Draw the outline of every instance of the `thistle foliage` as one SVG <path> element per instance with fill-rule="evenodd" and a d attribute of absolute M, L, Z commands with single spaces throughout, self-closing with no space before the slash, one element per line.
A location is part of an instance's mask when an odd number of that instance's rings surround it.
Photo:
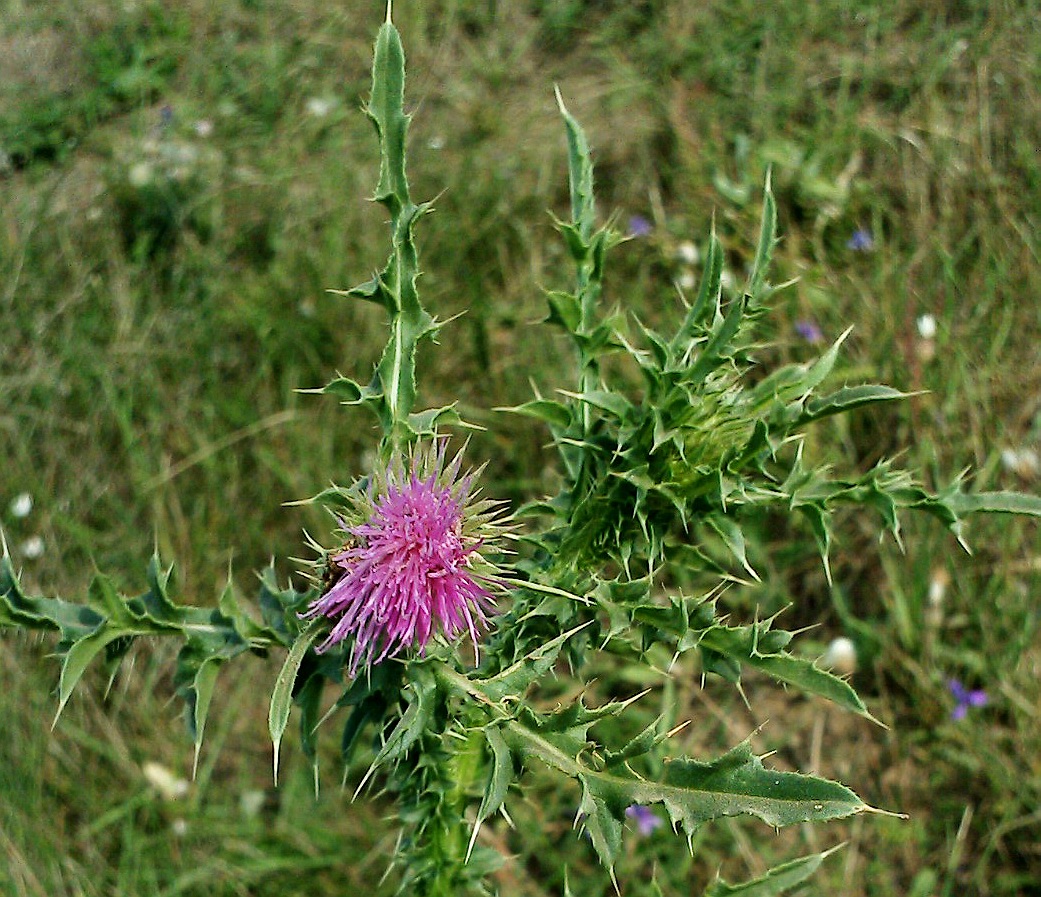
<path fill-rule="evenodd" d="M 750 377 L 756 362 L 755 328 L 775 290 L 767 276 L 776 236 L 776 210 L 767 184 L 757 251 L 742 294 L 724 299 L 721 243 L 711 235 L 700 286 L 672 331 L 663 333 L 601 308 L 606 260 L 621 238 L 610 226 L 597 225 L 590 150 L 584 132 L 560 101 L 568 148 L 571 218 L 557 223 L 574 267 L 573 289 L 548 293 L 548 323 L 563 330 L 574 348 L 577 378 L 553 398 L 538 397 L 509 411 L 543 422 L 557 450 L 563 482 L 558 493 L 522 508 L 516 555 L 500 555 L 486 573 L 509 590 L 474 666 L 447 638 L 431 638 L 425 649 L 373 662 L 373 646 L 329 639 L 330 620 L 306 611 L 330 591 L 322 566 L 350 549 L 319 547 L 320 561 L 307 588 L 279 587 L 271 568 L 261 575 L 258 599 L 247 608 L 230 582 L 211 609 L 176 603 L 170 569 L 153 557 L 140 595 L 121 595 L 106 576 L 97 575 L 82 602 L 26 594 L 6 552 L 0 562 L 0 628 L 54 630 L 60 662 L 59 713 L 92 661 L 113 673 L 136 638 L 169 635 L 182 641 L 175 677 L 198 758 L 210 702 L 225 663 L 246 654 L 286 653 L 272 692 L 269 719 L 277 777 L 279 745 L 295 708 L 302 747 L 317 776 L 319 727 L 338 721 L 343 764 L 397 800 L 402 833 L 396 857 L 403 894 L 450 895 L 493 890 L 493 872 L 505 859 L 481 840 L 481 828 L 505 816 L 532 768 L 545 767 L 574 784 L 576 819 L 609 869 L 620 854 L 627 806 L 660 806 L 686 838 L 720 816 L 751 815 L 774 827 L 844 817 L 870 809 L 850 788 L 819 777 L 770 769 L 746 741 L 713 758 L 687 757 L 675 748 L 664 713 L 628 741 L 610 743 L 600 723 L 624 718 L 639 696 L 599 703 L 585 695 L 559 705 L 539 700 L 539 685 L 554 676 L 582 677 L 598 653 L 649 668 L 657 651 L 678 660 L 693 652 L 702 670 L 738 685 L 748 669 L 869 718 L 870 712 L 848 683 L 789 650 L 793 636 L 770 619 L 741 624 L 730 621 L 719 606 L 726 585 L 759 578 L 749 557 L 750 527 L 764 512 L 795 514 L 807 521 L 827 570 L 833 512 L 844 504 L 867 508 L 899 539 L 901 513 L 920 510 L 940 519 L 960 540 L 962 518 L 977 511 L 1041 515 L 1037 497 L 1004 493 L 968 494 L 959 481 L 934 495 L 888 460 L 857 476 L 838 478 L 806 456 L 804 432 L 823 418 L 906 397 L 883 384 L 827 388 L 845 335 L 813 362 Z M 381 145 L 381 167 L 374 199 L 390 213 L 391 249 L 387 262 L 370 280 L 341 294 L 378 304 L 388 314 L 389 338 L 368 384 L 339 375 L 319 391 L 372 412 L 382 430 L 378 463 L 391 470 L 411 451 L 427 451 L 443 425 L 460 422 L 452 406 L 417 411 L 416 348 L 444 326 L 420 304 L 414 228 L 431 206 L 411 200 L 405 165 L 404 57 L 398 33 L 388 18 L 376 40 L 369 114 Z M 826 853 L 788 863 L 742 888 L 716 881 L 707 894 L 781 893 L 813 872 Z M 315 496 L 337 517 L 340 534 L 365 532 L 358 499 L 378 476 L 375 472 L 347 487 L 334 486 Z M 606 355 L 626 356 L 642 381 L 638 390 L 605 375 Z M 333 709 L 320 713 L 329 688 L 337 691 Z M 698 585 L 694 595 L 673 588 L 676 580 Z"/>

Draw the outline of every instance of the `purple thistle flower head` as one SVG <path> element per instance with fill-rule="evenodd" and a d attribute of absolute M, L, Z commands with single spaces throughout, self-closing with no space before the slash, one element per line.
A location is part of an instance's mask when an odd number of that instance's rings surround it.
<path fill-rule="evenodd" d="M 952 678 L 947 682 L 948 688 L 955 699 L 955 706 L 951 711 L 951 719 L 959 721 L 965 718 L 969 709 L 985 706 L 988 702 L 989 698 L 985 690 L 981 689 L 968 690 L 958 679 Z"/>
<path fill-rule="evenodd" d="M 501 533 L 498 502 L 474 499 L 474 472 L 460 477 L 461 452 L 447 464 L 444 440 L 415 448 L 408 466 L 400 459 L 370 478 L 367 490 L 358 486 L 350 493 L 354 504 L 340 521 L 346 544 L 326 555 L 327 570 L 337 579 L 310 607 L 304 616 L 324 616 L 335 622 L 327 638 L 317 649 L 321 652 L 352 636 L 350 674 L 415 647 L 423 654 L 431 638 L 439 633 L 450 640 L 467 631 L 477 649 L 477 629 L 486 627 L 488 616 L 494 612 L 493 590 L 500 586 L 495 569 L 479 552 Z"/>
<path fill-rule="evenodd" d="M 647 836 L 651 834 L 662 824 L 662 820 L 647 806 L 637 804 L 633 804 L 626 808 L 625 813 L 626 817 L 635 821 L 638 833 L 642 836 Z"/>

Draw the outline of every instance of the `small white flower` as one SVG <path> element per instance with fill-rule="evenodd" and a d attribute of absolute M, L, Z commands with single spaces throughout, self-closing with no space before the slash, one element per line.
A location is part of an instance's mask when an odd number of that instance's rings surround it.
<path fill-rule="evenodd" d="M 944 568 L 936 568 L 932 573 L 930 580 L 928 592 L 928 601 L 931 607 L 941 607 L 943 603 L 946 591 L 950 581 L 950 576 Z"/>
<path fill-rule="evenodd" d="M 429 149 L 437 151 L 443 149 L 445 145 L 445 140 L 443 136 L 439 135 L 434 135 L 426 142 Z"/>
<path fill-rule="evenodd" d="M 129 184 L 136 188 L 141 188 L 151 183 L 154 177 L 152 166 L 148 162 L 143 161 L 135 163 L 129 170 L 127 176 Z"/>
<path fill-rule="evenodd" d="M 831 670 L 840 675 L 852 674 L 857 668 L 857 652 L 854 643 L 848 637 L 838 637 L 831 642 L 821 660 L 822 666 Z"/>
<path fill-rule="evenodd" d="M 146 762 L 141 769 L 149 783 L 159 794 L 165 800 L 174 801 L 184 797 L 189 789 L 189 783 L 184 779 L 178 777 L 164 766 L 153 762 Z"/>
<path fill-rule="evenodd" d="M 14 498 L 10 504 L 9 509 L 12 516 L 19 519 L 23 519 L 29 515 L 33 508 L 33 500 L 31 494 L 27 492 L 23 492 Z"/>
<path fill-rule="evenodd" d="M 699 252 L 696 245 L 691 241 L 687 240 L 681 242 L 677 247 L 676 254 L 678 259 L 683 263 L 687 265 L 694 265 L 698 263 L 699 259 Z"/>
<path fill-rule="evenodd" d="M 736 285 L 736 281 L 732 272 L 728 269 L 724 268 L 721 273 L 720 281 L 723 288 L 727 290 L 733 290 Z"/>
<path fill-rule="evenodd" d="M 316 97 L 312 97 L 306 101 L 306 109 L 307 113 L 317 118 L 323 118 L 329 115 L 336 106 L 336 101 L 330 98 Z"/>
<path fill-rule="evenodd" d="M 44 540 L 39 536 L 34 536 L 25 540 L 21 545 L 21 553 L 23 557 L 29 560 L 35 560 L 39 558 L 44 554 L 45 548 Z"/>
<path fill-rule="evenodd" d="M 677 281 L 681 289 L 687 291 L 693 290 L 696 285 L 696 278 L 692 270 L 686 269 L 685 268 L 680 274 Z"/>
<path fill-rule="evenodd" d="M 206 119 L 202 119 L 195 122 L 194 129 L 196 135 L 202 138 L 208 138 L 213 134 L 214 128 L 213 121 Z"/>
<path fill-rule="evenodd" d="M 262 790 L 247 790 L 242 793 L 240 797 L 240 810 L 243 816 L 249 818 L 253 818 L 259 815 L 263 808 L 266 800 L 266 793 Z"/>
<path fill-rule="evenodd" d="M 1006 448 L 1001 451 L 1001 463 L 1005 470 L 1027 480 L 1034 480 L 1041 471 L 1041 460 L 1035 450 L 1031 448 L 1018 449 Z"/>
<path fill-rule="evenodd" d="M 921 337 L 926 340 L 931 340 L 935 338 L 937 331 L 937 323 L 934 315 L 930 314 L 923 314 L 917 320 L 917 328 Z"/>
<path fill-rule="evenodd" d="M 188 824 L 186 820 L 182 818 L 177 818 L 172 821 L 171 828 L 172 833 L 177 837 L 184 837 L 188 831 Z"/>
<path fill-rule="evenodd" d="M 1031 448 L 1021 449 L 1019 456 L 1019 469 L 1020 475 L 1030 479 L 1036 478 L 1041 470 L 1041 461 L 1036 451 Z"/>
<path fill-rule="evenodd" d="M 925 624 L 928 631 L 936 632 L 943 626 L 945 618 L 944 602 L 945 596 L 950 581 L 950 577 L 945 568 L 937 567 L 931 573 L 928 590 L 928 600 L 924 616 Z"/>
<path fill-rule="evenodd" d="M 199 151 L 197 147 L 189 143 L 179 142 L 167 142 L 160 147 L 160 155 L 164 163 L 171 169 L 192 167 L 199 161 Z"/>

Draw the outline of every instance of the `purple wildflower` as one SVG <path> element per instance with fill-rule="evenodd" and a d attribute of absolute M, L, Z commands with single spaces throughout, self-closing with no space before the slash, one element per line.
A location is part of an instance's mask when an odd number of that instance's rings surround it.
<path fill-rule="evenodd" d="M 646 806 L 637 804 L 633 804 L 626 808 L 625 815 L 628 819 L 633 819 L 636 823 L 638 833 L 642 836 L 647 836 L 651 834 L 662 824 L 662 820 Z"/>
<path fill-rule="evenodd" d="M 862 228 L 855 229 L 847 243 L 847 248 L 852 251 L 868 253 L 872 251 L 874 247 L 873 236 L 869 230 Z"/>
<path fill-rule="evenodd" d="M 824 338 L 819 326 L 812 320 L 802 320 L 796 322 L 794 326 L 795 331 L 802 339 L 811 344 L 817 344 L 823 341 Z"/>
<path fill-rule="evenodd" d="M 957 721 L 965 718 L 970 708 L 986 706 L 989 699 L 986 691 L 981 689 L 967 690 L 959 679 L 951 678 L 947 684 L 949 689 L 955 699 L 956 705 L 951 711 L 950 718 Z"/>
<path fill-rule="evenodd" d="M 305 616 L 323 615 L 336 623 L 318 651 L 324 651 L 353 635 L 350 674 L 414 647 L 423 653 L 434 634 L 441 633 L 450 640 L 467 631 L 477 648 L 477 629 L 486 627 L 488 615 L 494 612 L 492 589 L 499 585 L 494 568 L 481 556 L 480 549 L 502 531 L 497 521 L 499 503 L 486 500 L 474 501 L 473 472 L 460 477 L 461 452 L 446 466 L 444 441 L 415 449 L 408 470 L 401 459 L 370 479 L 368 488 L 352 490 L 353 506 L 340 523 L 346 544 L 326 556 L 328 575 L 339 576 L 328 590 L 310 606 Z"/>
<path fill-rule="evenodd" d="M 653 230 L 651 222 L 643 216 L 637 214 L 630 217 L 628 224 L 628 230 L 629 236 L 636 238 L 649 236 Z"/>

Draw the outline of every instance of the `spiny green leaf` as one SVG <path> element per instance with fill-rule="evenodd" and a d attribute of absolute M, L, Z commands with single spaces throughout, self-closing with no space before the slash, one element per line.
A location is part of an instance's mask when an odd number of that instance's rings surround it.
<path fill-rule="evenodd" d="M 370 670 L 368 675 L 355 678 L 337 701 L 336 708 L 354 707 L 345 723 L 341 739 L 341 755 L 345 771 L 351 762 L 358 737 L 368 724 L 384 718 L 390 707 L 398 703 L 404 666 L 399 664 L 383 663 Z"/>
<path fill-rule="evenodd" d="M 407 420 L 408 426 L 414 435 L 419 436 L 432 436 L 437 434 L 439 425 L 459 425 L 464 423 L 456 408 L 456 402 L 452 404 L 409 414 Z"/>
<path fill-rule="evenodd" d="M 825 380 L 831 372 L 837 359 L 839 350 L 852 331 L 851 325 L 839 337 L 824 354 L 817 359 L 807 370 L 805 374 L 798 382 L 798 387 L 804 394 L 808 394 Z"/>
<path fill-rule="evenodd" d="M 859 715 L 877 722 L 853 688 L 844 680 L 816 666 L 812 661 L 785 653 L 764 654 L 756 650 L 757 646 L 751 626 L 733 627 L 719 625 L 707 630 L 702 637 L 699 646 L 702 650 L 709 649 L 740 664 L 753 667 L 786 684 L 793 685 L 804 693 L 815 694 Z"/>
<path fill-rule="evenodd" d="M 180 628 L 185 621 L 185 608 L 177 605 L 168 597 L 173 567 L 164 568 L 158 554 L 154 553 L 150 560 L 146 577 L 149 588 L 140 598 L 148 618 L 153 623 L 164 624 L 176 629 Z"/>
<path fill-rule="evenodd" d="M 350 405 L 361 404 L 382 398 L 382 390 L 376 385 L 362 385 L 347 377 L 339 376 L 323 386 L 322 388 L 299 390 L 306 393 L 327 394 L 335 396 L 341 400 L 343 404 Z"/>
<path fill-rule="evenodd" d="M 959 492 L 947 498 L 946 502 L 955 513 L 961 516 L 979 513 L 1004 513 L 1033 516 L 1041 516 L 1041 496 L 1012 492 L 1000 491 L 1002 492 L 984 492 L 971 494 Z"/>
<path fill-rule="evenodd" d="M 675 359 L 673 368 L 685 367 L 688 362 L 688 357 L 693 339 L 719 306 L 721 295 L 721 283 L 723 263 L 723 251 L 713 228 L 710 238 L 703 272 L 698 294 L 685 319 L 669 345 Z"/>
<path fill-rule="evenodd" d="M 690 837 L 702 823 L 725 816 L 752 815 L 774 827 L 843 817 L 871 809 L 851 791 L 839 783 L 807 775 L 766 769 L 746 741 L 714 761 L 706 763 L 690 759 L 667 761 L 661 781 L 639 778 L 620 767 L 610 771 L 598 771 L 585 763 L 582 756 L 561 749 L 547 734 L 532 728 L 521 718 L 508 723 L 503 731 L 514 753 L 522 759 L 536 759 L 579 781 L 584 789 L 579 812 L 602 861 L 610 867 L 618 853 L 624 809 L 634 803 L 645 805 L 663 803 L 674 824 L 681 826 Z"/>
<path fill-rule="evenodd" d="M 539 419 L 560 430 L 566 430 L 573 423 L 573 413 L 568 407 L 560 403 L 549 400 L 533 400 L 518 406 L 496 408 L 497 411 L 509 412 Z"/>
<path fill-rule="evenodd" d="M 582 697 L 551 713 L 539 713 L 528 707 L 519 707 L 518 718 L 538 732 L 546 741 L 563 754 L 576 757 L 590 747 L 589 730 L 594 724 L 610 717 L 619 716 L 627 707 L 642 695 L 638 695 L 626 701 L 608 701 L 596 707 L 587 707 Z"/>
<path fill-rule="evenodd" d="M 281 643 L 288 648 L 295 642 L 301 630 L 300 614 L 316 596 L 314 588 L 301 592 L 288 585 L 284 590 L 278 584 L 273 564 L 259 573 L 261 585 L 258 601 L 263 621 L 270 638 Z"/>
<path fill-rule="evenodd" d="M 586 265 L 590 261 L 592 254 L 588 237 L 583 236 L 581 225 L 555 220 L 555 225 L 564 238 L 570 255 L 579 265 Z"/>
<path fill-rule="evenodd" d="M 316 798 L 319 792 L 319 768 L 317 748 L 316 731 L 321 720 L 319 716 L 321 698 L 327 679 L 322 675 L 316 674 L 310 676 L 302 687 L 298 688 L 294 699 L 300 708 L 300 726 L 301 748 L 305 756 L 311 764 Z"/>
<path fill-rule="evenodd" d="M 389 311 L 393 311 L 393 297 L 386 288 L 381 275 L 375 275 L 371 280 L 347 290 L 328 289 L 327 292 L 337 295 L 350 298 L 357 298 L 380 305 Z"/>
<path fill-rule="evenodd" d="M 500 809 L 505 799 L 508 788 L 513 780 L 512 756 L 498 726 L 491 726 L 485 729 L 485 738 L 491 754 L 492 768 L 479 814 L 482 819 Z"/>
<path fill-rule="evenodd" d="M 645 341 L 650 346 L 650 353 L 654 358 L 653 364 L 649 364 L 646 360 L 648 353 L 626 345 L 627 350 L 632 357 L 641 365 L 650 382 L 654 383 L 658 378 L 658 374 L 667 368 L 669 359 L 669 344 L 662 336 L 646 325 L 634 313 L 633 317 Z"/>
<path fill-rule="evenodd" d="M 594 390 L 581 393 L 576 393 L 565 390 L 559 390 L 560 393 L 583 403 L 600 409 L 607 412 L 620 420 L 624 420 L 633 408 L 632 404 L 621 394 L 604 390 Z"/>
<path fill-rule="evenodd" d="M 21 588 L 9 556 L 4 554 L 0 560 L 0 620 L 4 625 L 60 631 L 64 642 L 73 642 L 95 631 L 105 618 L 87 607 L 56 598 L 28 597 Z"/>
<path fill-rule="evenodd" d="M 593 170 L 589 145 L 583 130 L 564 105 L 559 89 L 554 88 L 559 109 L 565 123 L 568 146 L 568 162 L 572 219 L 583 242 L 588 245 L 595 226 L 595 205 L 593 185 Z"/>
<path fill-rule="evenodd" d="M 293 689 L 300 666 L 307 652 L 322 633 L 326 621 L 321 617 L 310 623 L 299 635 L 291 647 L 274 685 L 269 710 L 269 731 L 273 745 L 273 774 L 276 785 L 278 780 L 279 752 L 280 743 L 287 724 L 291 709 Z"/>
<path fill-rule="evenodd" d="M 405 61 L 399 33 L 388 20 L 380 28 L 375 45 L 371 97 L 366 109 L 378 132 L 381 151 L 380 175 L 375 198 L 389 207 L 393 213 L 410 203 L 405 167 L 406 134 L 409 118 L 404 112 Z"/>
<path fill-rule="evenodd" d="M 467 680 L 471 686 L 493 702 L 501 701 L 508 696 L 522 696 L 529 686 L 548 672 L 552 667 L 566 641 L 590 624 L 584 623 L 544 643 L 536 645 L 525 655 L 496 675 L 488 678 L 472 678 Z"/>
<path fill-rule="evenodd" d="M 827 851 L 801 858 L 772 868 L 764 875 L 754 880 L 733 886 L 720 879 L 713 883 L 704 893 L 704 897 L 777 897 L 805 881 L 817 871 L 824 859 L 844 845 L 840 845 Z"/>
<path fill-rule="evenodd" d="M 807 775 L 766 769 L 754 753 L 746 741 L 714 761 L 678 760 L 666 762 L 663 781 L 656 783 L 640 779 L 621 785 L 617 776 L 596 773 L 583 775 L 592 796 L 618 807 L 618 799 L 632 803 L 648 805 L 663 802 L 674 824 L 680 824 L 690 834 L 706 821 L 724 816 L 751 815 L 774 827 L 844 817 L 869 809 L 854 793 L 839 783 Z"/>
<path fill-rule="evenodd" d="M 764 285 L 776 239 L 777 213 L 769 176 L 764 189 L 764 197 L 760 231 L 756 253 L 746 288 L 746 293 L 753 305 L 761 301 Z"/>
<path fill-rule="evenodd" d="M 730 551 L 742 566 L 755 580 L 759 581 L 760 577 L 747 560 L 745 538 L 739 525 L 733 518 L 720 514 L 711 514 L 704 518 L 705 522 L 718 533 Z"/>
<path fill-rule="evenodd" d="M 52 727 L 56 724 L 74 689 L 90 662 L 113 641 L 130 634 L 126 629 L 102 626 L 97 631 L 78 640 L 68 649 L 63 658 L 59 686 L 59 706 Z"/>
<path fill-rule="evenodd" d="M 866 384 L 840 389 L 830 395 L 808 401 L 805 410 L 795 423 L 801 425 L 832 415 L 844 413 L 855 408 L 874 403 L 904 399 L 912 395 L 883 385 Z"/>
<path fill-rule="evenodd" d="M 388 736 L 386 741 L 372 763 L 370 773 L 388 761 L 398 758 L 414 745 L 428 727 L 436 710 L 437 684 L 433 671 L 421 663 L 413 663 L 410 668 L 409 674 L 411 680 L 402 693 L 408 702 L 408 706 Z"/>
<path fill-rule="evenodd" d="M 610 769 L 640 756 L 646 755 L 668 739 L 669 735 L 668 731 L 664 731 L 661 716 L 646 726 L 642 732 L 631 740 L 622 749 L 605 752 L 605 768 Z"/>
<path fill-rule="evenodd" d="M 467 852 L 468 859 L 474 846 L 478 832 L 483 821 L 499 810 L 506 798 L 509 787 L 515 776 L 512 754 L 498 725 L 492 724 L 484 728 L 483 732 L 489 755 L 489 770 L 480 806 L 478 810 Z"/>
<path fill-rule="evenodd" d="M 92 578 L 87 594 L 87 604 L 108 619 L 109 622 L 127 623 L 132 621 L 132 616 L 125 602 L 109 578 L 99 573 Z"/>
<path fill-rule="evenodd" d="M 570 333 L 574 334 L 578 332 L 581 326 L 581 308 L 578 300 L 573 294 L 556 291 L 552 291 L 547 294 L 547 302 L 551 310 L 545 322 L 556 324 Z"/>
<path fill-rule="evenodd" d="M 830 519 L 830 514 L 827 510 L 823 501 L 800 503 L 794 506 L 809 522 L 821 557 L 828 584 L 832 585 L 832 576 L 830 566 L 830 546 L 831 542 Z"/>
<path fill-rule="evenodd" d="M 731 342 L 738 332 L 745 309 L 745 297 L 739 297 L 731 303 L 724 319 L 714 328 L 708 342 L 698 355 L 696 360 L 684 377 L 690 384 L 697 384 L 704 380 L 707 375 L 719 367 L 731 347 Z"/>
<path fill-rule="evenodd" d="M 234 585 L 229 574 L 229 579 L 218 598 L 218 608 L 219 614 L 229 621 L 236 632 L 248 643 L 265 639 L 268 634 L 243 608 L 235 592 Z"/>
<path fill-rule="evenodd" d="M 202 661 L 195 673 L 192 684 L 192 699 L 188 702 L 191 715 L 191 723 L 190 728 L 194 743 L 193 778 L 195 777 L 209 709 L 218 674 L 226 658 L 210 656 Z"/>

